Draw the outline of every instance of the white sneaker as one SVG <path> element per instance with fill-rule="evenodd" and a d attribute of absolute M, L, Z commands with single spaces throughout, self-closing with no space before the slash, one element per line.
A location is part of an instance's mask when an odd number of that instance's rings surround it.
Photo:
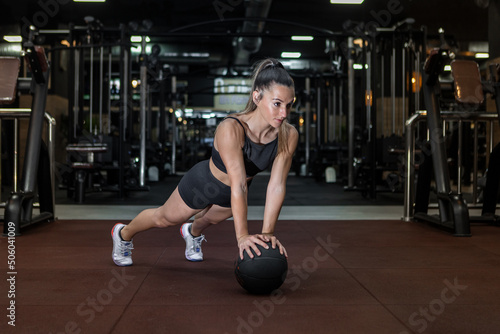
<path fill-rule="evenodd" d="M 133 245 L 132 241 L 125 241 L 121 238 L 120 233 L 121 229 L 126 225 L 118 223 L 114 225 L 114 226 L 111 232 L 113 243 L 112 259 L 117 266 L 131 266 L 133 262 L 131 257 L 132 253 Z"/>
<path fill-rule="evenodd" d="M 202 241 L 206 241 L 204 235 L 197 237 L 193 237 L 190 232 L 190 228 L 193 223 L 186 223 L 181 226 L 180 230 L 181 236 L 185 239 L 186 245 L 185 256 L 187 260 L 195 262 L 203 261 L 203 255 L 202 251 L 201 246 Z"/>

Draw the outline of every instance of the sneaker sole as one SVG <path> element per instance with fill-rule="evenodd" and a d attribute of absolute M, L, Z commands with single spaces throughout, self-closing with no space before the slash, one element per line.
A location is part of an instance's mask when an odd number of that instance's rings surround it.
<path fill-rule="evenodd" d="M 189 258 L 187 254 L 185 252 L 185 256 L 188 261 L 193 262 L 201 262 L 204 260 L 202 259 L 195 259 Z"/>
<path fill-rule="evenodd" d="M 132 262 L 131 264 L 123 264 L 119 263 L 114 260 L 113 261 L 115 264 L 116 265 L 121 267 L 132 266 Z M 113 253 L 112 254 L 113 256 Z"/>

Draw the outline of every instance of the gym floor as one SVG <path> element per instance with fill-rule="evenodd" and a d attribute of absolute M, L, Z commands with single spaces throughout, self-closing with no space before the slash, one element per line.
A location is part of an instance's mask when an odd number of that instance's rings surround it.
<path fill-rule="evenodd" d="M 497 333 L 500 326 L 500 228 L 484 224 L 472 224 L 472 237 L 460 238 L 424 223 L 402 221 L 402 193 L 381 193 L 374 199 L 364 199 L 359 192 L 346 192 L 340 185 L 322 183 L 291 176 L 277 234 L 289 252 L 289 275 L 281 289 L 269 296 L 249 295 L 238 285 L 233 272 L 237 253 L 231 220 L 206 230 L 203 246 L 205 261 L 193 264 L 184 259 L 184 243 L 177 228 L 146 231 L 134 238 L 133 266 L 122 268 L 112 263 L 110 230 L 116 222 L 128 222 L 143 208 L 161 204 L 178 180 L 173 177 L 152 186 L 149 192 L 129 193 L 126 199 L 116 199 L 116 194 L 96 193 L 87 195 L 84 204 L 76 204 L 61 191 L 57 192 L 56 221 L 34 225 L 22 230 L 22 235 L 15 238 L 15 285 L 11 285 L 7 257 L 0 262 L 0 268 L 8 278 L 0 281 L 0 309 L 4 312 L 0 333 L 358 333 Z M 250 194 L 249 224 L 252 232 L 258 232 L 263 207 L 262 190 L 266 180 L 264 175 L 253 183 Z M 15 300 L 15 327 L 8 326 L 9 304 Z M 0 239 L 0 254 L 7 254 L 9 240 L 4 237 Z"/>

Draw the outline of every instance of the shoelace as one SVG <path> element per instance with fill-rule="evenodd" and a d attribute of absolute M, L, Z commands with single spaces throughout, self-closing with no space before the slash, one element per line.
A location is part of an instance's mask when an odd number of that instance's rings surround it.
<path fill-rule="evenodd" d="M 204 241 L 208 242 L 207 241 L 204 235 L 202 235 L 193 239 L 194 243 L 193 246 L 196 252 L 200 252 L 201 248 L 201 243 Z"/>
<path fill-rule="evenodd" d="M 132 254 L 131 250 L 133 249 L 133 245 L 132 241 L 120 241 L 119 246 L 120 253 L 124 256 L 128 256 Z"/>

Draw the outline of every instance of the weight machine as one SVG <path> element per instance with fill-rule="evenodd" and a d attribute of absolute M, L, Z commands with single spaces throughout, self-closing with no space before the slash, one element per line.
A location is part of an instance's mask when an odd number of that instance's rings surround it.
<path fill-rule="evenodd" d="M 52 185 L 53 174 L 48 151 L 42 139 L 43 122 L 45 114 L 45 108 L 49 84 L 50 66 L 42 47 L 35 45 L 33 41 L 38 32 L 30 26 L 30 36 L 23 46 L 27 63 L 32 75 L 31 84 L 31 90 L 33 98 L 28 133 L 20 190 L 12 193 L 5 206 L 3 234 L 6 235 L 10 232 L 13 225 L 15 235 L 20 235 L 21 227 L 44 221 L 54 220 L 54 199 Z M 8 88 L 12 93 L 5 101 L 13 101 L 18 80 L 20 63 L 18 58 L 0 58 L 0 63 L 2 64 L 3 86 Z M 33 215 L 33 207 L 37 194 L 40 206 L 40 211 L 39 215 Z"/>
<path fill-rule="evenodd" d="M 432 50 L 425 64 L 423 80 L 423 88 L 429 137 L 428 145 L 424 145 L 421 150 L 425 153 L 419 165 L 414 208 L 414 220 L 429 222 L 452 232 L 454 236 L 471 236 L 470 222 L 491 222 L 493 217 L 473 217 L 469 215 L 468 203 L 464 199 L 460 189 L 460 181 L 458 192 L 452 190 L 451 186 L 443 125 L 443 118 L 454 117 L 458 119 L 459 126 L 459 162 L 461 155 L 461 122 L 466 121 L 472 121 L 488 116 L 477 113 L 479 106 L 485 101 L 484 92 L 486 85 L 491 87 L 485 89 L 493 94 L 498 103 L 499 86 L 498 81 L 498 65 L 491 66 L 491 81 L 485 85 L 481 80 L 478 64 L 474 61 L 464 60 L 451 60 L 449 51 L 441 48 Z M 440 88 L 439 77 L 444 67 L 450 62 L 453 80 L 454 95 L 459 111 L 442 115 L 438 95 Z M 407 178 L 408 189 L 405 193 L 405 213 L 410 208 L 407 200 L 411 198 L 410 192 L 414 169 L 414 149 L 412 127 L 415 118 L 408 121 L 407 128 Z M 432 175 L 434 176 L 439 214 L 435 215 L 428 215 L 429 199 Z M 475 174 L 473 185 L 475 194 L 477 184 Z M 500 108 L 497 102 L 497 112 L 496 119 L 500 114 Z M 494 187 L 498 192 L 498 183 Z M 477 138 L 474 144 L 477 148 Z M 475 166 L 477 162 L 475 157 Z"/>

